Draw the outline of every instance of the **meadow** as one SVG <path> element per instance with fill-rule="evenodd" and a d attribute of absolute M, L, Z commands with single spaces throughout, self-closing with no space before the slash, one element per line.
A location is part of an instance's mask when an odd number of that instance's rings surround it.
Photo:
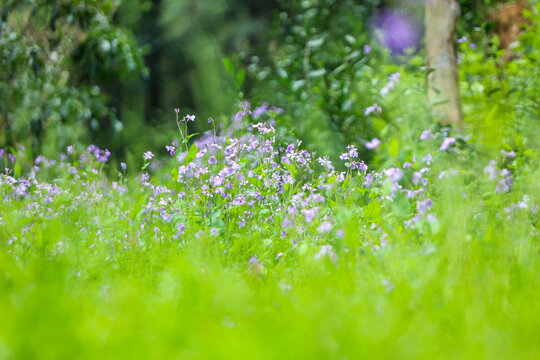
<path fill-rule="evenodd" d="M 109 152 L 95 147 L 70 146 L 56 160 L 39 157 L 24 171 L 24 148 L 2 153 L 6 169 L 0 179 L 2 195 L 0 227 L 0 359 L 124 358 L 230 358 L 265 359 L 331 358 L 342 359 L 375 358 L 417 359 L 422 358 L 537 358 L 540 310 L 538 220 L 538 169 L 534 163 L 526 164 L 518 153 L 503 150 L 488 163 L 473 162 L 457 138 L 426 130 L 417 135 L 415 155 L 389 168 L 372 170 L 359 158 L 356 146 L 344 148 L 338 165 L 303 149 L 301 143 L 283 143 L 261 109 L 252 112 L 245 102 L 227 135 L 211 130 L 190 144 L 186 124 L 198 118 L 176 114 L 182 141 L 167 146 L 168 158 L 157 167 L 153 152 L 143 153 L 144 168 L 131 170 L 124 164 L 109 164 Z M 380 142 L 375 139 L 365 146 L 376 152 Z"/>
<path fill-rule="evenodd" d="M 61 67 L 44 61 L 42 70 L 28 66 L 34 39 L 14 54 L 21 70 L 13 86 L 0 84 L 0 90 L 9 95 L 12 118 L 19 120 L 1 138 L 18 140 L 0 150 L 0 360 L 36 359 L 540 359 L 540 243 L 539 238 L 540 150 L 540 4 L 532 5 L 518 41 L 505 53 L 488 30 L 466 23 L 458 42 L 461 97 L 464 117 L 464 130 L 457 130 L 433 117 L 425 89 L 428 72 L 422 50 L 395 56 L 367 36 L 336 35 L 346 28 L 325 28 L 325 22 L 311 23 L 311 17 L 331 15 L 322 3 L 312 8 L 299 1 L 279 29 L 289 35 L 267 62 L 260 60 L 241 70 L 238 57 L 223 60 L 239 95 L 232 112 L 209 119 L 189 108 L 167 109 L 161 123 L 140 124 L 147 139 L 119 135 L 122 123 L 105 118 L 108 109 L 97 87 L 73 85 L 73 99 L 65 88 L 72 63 L 66 54 Z M 82 129 L 89 124 L 96 138 L 108 140 L 111 150 L 78 139 L 91 139 Z M 12 49 L 21 38 L 13 32 L 0 39 L 1 49 Z M 146 116 L 135 99 L 132 110 L 121 112 L 128 120 Z M 362 25 L 344 9 L 336 15 L 355 29 Z M 42 130 L 33 120 L 50 115 Z M 251 93 L 241 92 L 244 81 L 250 83 Z M 135 62 L 142 67 L 142 49 Z M 128 53 L 128 45 L 114 47 Z M 352 1 L 357 11 L 366 9 Z"/>

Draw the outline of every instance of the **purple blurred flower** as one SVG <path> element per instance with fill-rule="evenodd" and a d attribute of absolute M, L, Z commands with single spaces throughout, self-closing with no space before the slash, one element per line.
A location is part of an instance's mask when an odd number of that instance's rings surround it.
<path fill-rule="evenodd" d="M 417 211 L 421 214 L 423 214 L 429 210 L 433 205 L 433 201 L 430 199 L 425 199 L 427 200 L 417 202 Z"/>
<path fill-rule="evenodd" d="M 367 108 L 366 109 L 364 115 L 367 116 L 368 116 L 373 113 L 379 114 L 382 112 L 382 108 L 376 103 L 375 103 Z"/>
<path fill-rule="evenodd" d="M 418 47 L 420 40 L 420 36 L 419 25 L 415 24 L 411 19 L 403 14 L 389 10 L 384 10 L 375 20 L 375 28 L 381 33 L 383 45 L 387 47 L 394 54 L 403 54 L 408 49 L 412 48 L 414 49 Z"/>
<path fill-rule="evenodd" d="M 180 111 L 180 109 L 178 108 L 174 108 L 175 113 L 177 113 L 177 115 Z"/>
<path fill-rule="evenodd" d="M 371 46 L 366 44 L 366 45 L 363 46 L 363 51 L 365 55 L 366 53 L 366 55 L 371 53 L 371 50 L 372 52 Z"/>
<path fill-rule="evenodd" d="M 68 146 L 67 147 L 67 154 L 69 155 L 73 154 L 74 150 L 74 145 L 70 145 Z"/>
<path fill-rule="evenodd" d="M 503 155 L 504 160 L 508 159 L 512 159 L 515 158 L 516 155 L 517 154 L 513 151 L 506 152 L 505 150 L 501 150 L 501 154 Z"/>
<path fill-rule="evenodd" d="M 329 232 L 332 230 L 332 223 L 329 221 L 325 221 L 321 223 L 318 228 L 318 232 L 322 233 Z"/>
<path fill-rule="evenodd" d="M 402 167 L 404 168 L 408 168 L 413 167 L 413 164 L 407 161 L 405 162 L 404 163 Z"/>
<path fill-rule="evenodd" d="M 428 140 L 432 138 L 432 135 L 430 130 L 425 130 L 421 133 L 420 138 L 420 140 Z"/>
<path fill-rule="evenodd" d="M 368 188 L 371 187 L 373 179 L 371 174 L 367 174 L 365 178 L 365 180 L 363 184 L 364 186 Z"/>
<path fill-rule="evenodd" d="M 180 223 L 177 225 L 177 229 L 180 234 L 185 234 L 185 225 L 183 223 Z"/>
<path fill-rule="evenodd" d="M 368 166 L 363 162 L 365 161 L 361 161 L 358 165 L 358 168 L 359 172 L 366 172 L 368 170 Z"/>
<path fill-rule="evenodd" d="M 420 172 L 417 171 L 413 173 L 412 178 L 411 180 L 414 185 L 415 183 L 415 185 L 419 183 L 423 176 Z"/>
<path fill-rule="evenodd" d="M 127 168 L 127 167 L 126 163 L 122 162 L 121 161 L 120 167 L 121 165 L 121 169 L 125 171 Z"/>
<path fill-rule="evenodd" d="M 446 137 L 443 141 L 440 147 L 441 152 L 442 151 L 446 151 L 450 146 L 456 142 L 455 138 L 451 137 Z"/>
<path fill-rule="evenodd" d="M 496 192 L 498 193 L 509 192 L 513 185 L 513 178 L 510 171 L 507 169 L 503 169 L 501 172 L 502 179 L 499 182 L 496 187 Z"/>
<path fill-rule="evenodd" d="M 268 108 L 268 103 L 265 103 L 260 106 L 254 109 L 252 115 L 254 120 L 258 118 L 266 112 Z"/>
<path fill-rule="evenodd" d="M 217 160 L 215 156 L 210 156 L 209 160 L 208 158 L 208 163 L 211 164 L 217 164 L 218 161 Z"/>
<path fill-rule="evenodd" d="M 174 157 L 176 149 L 175 147 L 171 145 L 166 145 L 168 146 L 165 146 L 166 149 L 172 157 L 173 155 Z"/>
<path fill-rule="evenodd" d="M 311 222 L 315 216 L 316 216 L 320 209 L 319 207 L 314 207 L 310 209 L 302 209 L 301 211 L 305 218 L 306 222 Z"/>
<path fill-rule="evenodd" d="M 393 182 L 396 182 L 403 178 L 403 173 L 401 169 L 397 168 L 394 168 L 396 167 L 385 170 L 383 170 L 384 174 Z"/>
<path fill-rule="evenodd" d="M 154 156 L 154 154 L 150 151 L 148 151 L 144 153 L 143 158 L 146 160 L 151 160 Z"/>
<path fill-rule="evenodd" d="M 491 160 L 489 164 L 483 169 L 484 174 L 488 174 L 490 180 L 496 180 L 497 178 L 497 173 L 496 162 L 495 160 Z"/>
<path fill-rule="evenodd" d="M 381 141 L 379 139 L 375 138 L 373 138 L 373 139 L 365 144 L 365 146 L 368 150 L 372 150 L 375 149 L 381 145 Z"/>
<path fill-rule="evenodd" d="M 233 201 L 233 205 L 238 206 L 240 206 L 246 204 L 246 202 L 242 194 L 239 194 Z"/>
<path fill-rule="evenodd" d="M 191 121 L 193 122 L 195 121 L 195 117 L 197 116 L 193 115 L 188 115 L 190 114 L 186 115 L 186 119 L 187 121 Z"/>

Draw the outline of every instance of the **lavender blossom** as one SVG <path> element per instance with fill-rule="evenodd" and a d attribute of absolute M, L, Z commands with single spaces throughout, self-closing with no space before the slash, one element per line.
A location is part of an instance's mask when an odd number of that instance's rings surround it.
<path fill-rule="evenodd" d="M 448 150 L 449 147 L 456 142 L 455 138 L 451 137 L 446 137 L 443 141 L 443 142 L 440 147 L 440 151 L 444 151 Z"/>
<path fill-rule="evenodd" d="M 168 146 L 165 146 L 166 149 L 172 157 L 173 155 L 174 157 L 176 149 L 175 147 L 171 145 L 166 145 Z"/>
<path fill-rule="evenodd" d="M 416 208 L 419 213 L 422 214 L 426 213 L 433 205 L 433 201 L 430 199 L 426 199 L 426 200 L 417 202 L 417 208 Z"/>
<path fill-rule="evenodd" d="M 381 141 L 379 139 L 375 138 L 373 138 L 373 139 L 365 144 L 365 146 L 368 150 L 372 150 L 377 148 L 381 145 Z"/>
<path fill-rule="evenodd" d="M 150 151 L 146 151 L 148 152 L 145 152 L 143 156 L 144 160 L 151 160 L 154 156 L 154 154 Z"/>
<path fill-rule="evenodd" d="M 420 140 L 428 140 L 432 138 L 433 137 L 431 131 L 429 130 L 425 130 L 421 133 L 420 138 Z"/>
<path fill-rule="evenodd" d="M 373 113 L 378 114 L 379 114 L 382 112 L 382 108 L 376 103 L 375 103 L 367 108 L 366 109 L 364 113 L 365 116 L 368 116 Z"/>

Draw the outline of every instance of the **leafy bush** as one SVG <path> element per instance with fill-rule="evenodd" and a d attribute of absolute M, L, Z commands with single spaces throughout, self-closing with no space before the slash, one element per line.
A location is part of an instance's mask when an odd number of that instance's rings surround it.
<path fill-rule="evenodd" d="M 107 134 L 106 139 L 122 128 L 114 112 L 108 105 L 108 99 L 102 89 L 105 84 L 126 76 L 145 74 L 141 51 L 136 47 L 128 34 L 115 26 L 112 20 L 115 8 L 115 1 L 12 1 L 3 4 L 0 25 L 0 124 L 1 129 L 0 146 L 24 143 L 38 153 L 53 154 L 71 143 L 94 140 Z"/>

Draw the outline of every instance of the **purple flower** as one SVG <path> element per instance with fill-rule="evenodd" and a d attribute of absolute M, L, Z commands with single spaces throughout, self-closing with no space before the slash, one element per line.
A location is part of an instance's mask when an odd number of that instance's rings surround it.
<path fill-rule="evenodd" d="M 253 256 L 249 259 L 248 263 L 253 265 L 257 265 L 259 264 L 258 259 L 254 256 Z"/>
<path fill-rule="evenodd" d="M 412 180 L 411 178 L 412 183 L 416 185 L 417 184 L 419 183 L 423 176 L 420 172 L 417 171 L 412 174 Z"/>
<path fill-rule="evenodd" d="M 470 46 L 473 50 L 477 50 L 477 47 L 475 43 L 471 43 Z"/>
<path fill-rule="evenodd" d="M 431 163 L 433 158 L 431 154 L 427 154 L 424 158 L 424 162 L 428 165 L 432 164 Z"/>
<path fill-rule="evenodd" d="M 368 170 L 368 166 L 363 162 L 365 161 L 361 161 L 358 165 L 358 168 L 359 172 L 366 172 Z"/>
<path fill-rule="evenodd" d="M 367 45 L 367 44 L 363 46 L 363 51 L 365 55 L 370 54 L 372 49 L 371 49 L 370 45 Z"/>
<path fill-rule="evenodd" d="M 180 109 L 178 108 L 174 108 L 175 113 L 177 113 L 177 115 L 180 111 Z"/>
<path fill-rule="evenodd" d="M 417 211 L 421 214 L 423 214 L 429 210 L 433 205 L 433 201 L 430 199 L 425 199 L 427 200 L 417 202 Z"/>
<path fill-rule="evenodd" d="M 121 161 L 120 167 L 121 165 L 121 169 L 125 171 L 127 168 L 127 167 L 126 163 L 122 162 Z"/>
<path fill-rule="evenodd" d="M 418 47 L 421 37 L 421 33 L 413 20 L 407 16 L 396 11 L 387 9 L 382 11 L 374 21 L 374 26 L 382 36 L 383 45 L 387 47 L 393 54 L 403 54 L 408 49 Z"/>
<path fill-rule="evenodd" d="M 74 151 L 74 145 L 69 145 L 67 148 L 67 154 L 69 155 L 73 153 Z"/>
<path fill-rule="evenodd" d="M 403 178 L 403 173 L 401 169 L 397 168 L 389 168 L 391 169 L 383 170 L 383 171 L 386 176 L 393 182 L 396 182 Z"/>
<path fill-rule="evenodd" d="M 151 160 L 154 156 L 154 154 L 150 151 L 146 151 L 148 152 L 145 152 L 143 156 L 145 160 Z"/>
<path fill-rule="evenodd" d="M 246 202 L 242 195 L 241 194 L 233 200 L 233 205 L 238 206 L 240 206 L 246 204 Z"/>
<path fill-rule="evenodd" d="M 503 150 L 501 150 L 501 154 L 503 155 L 504 160 L 505 160 L 509 158 L 511 158 L 509 159 L 515 158 L 516 154 L 514 151 L 511 151 L 507 152 Z"/>
<path fill-rule="evenodd" d="M 193 122 L 195 121 L 195 117 L 197 116 L 193 115 L 188 115 L 190 114 L 186 115 L 186 117 L 187 121 L 191 121 Z"/>
<path fill-rule="evenodd" d="M 491 160 L 489 164 L 483 170 L 484 173 L 489 175 L 489 179 L 492 180 L 496 180 L 497 178 L 497 173 L 496 162 L 495 160 Z"/>
<path fill-rule="evenodd" d="M 331 231 L 332 229 L 332 223 L 329 221 L 325 221 L 321 223 L 318 228 L 318 232 L 322 233 L 326 233 Z"/>
<path fill-rule="evenodd" d="M 215 156 L 210 156 L 209 160 L 208 158 L 208 163 L 211 164 L 217 164 L 218 161 L 217 160 Z"/>
<path fill-rule="evenodd" d="M 316 216 L 320 209 L 319 207 L 314 207 L 310 209 L 305 209 L 301 210 L 302 214 L 304 215 L 306 222 L 311 222 L 315 216 Z"/>
<path fill-rule="evenodd" d="M 467 35 L 466 35 L 462 37 L 457 40 L 458 43 L 462 43 L 466 41 L 467 41 Z"/>
<path fill-rule="evenodd" d="M 365 144 L 365 146 L 368 150 L 372 150 L 375 149 L 380 146 L 381 142 L 379 139 L 375 138 L 373 138 L 373 139 Z"/>
<path fill-rule="evenodd" d="M 254 109 L 252 114 L 254 119 L 256 119 L 262 115 L 267 111 L 268 107 L 268 103 L 265 103 L 260 106 Z"/>
<path fill-rule="evenodd" d="M 174 156 L 175 154 L 175 150 L 177 149 L 173 146 L 168 145 L 166 146 L 165 147 L 167 151 L 168 151 L 171 156 Z"/>
<path fill-rule="evenodd" d="M 2 148 L 0 148 L 0 157 L 3 157 L 5 150 Z"/>
<path fill-rule="evenodd" d="M 513 178 L 510 171 L 507 169 L 503 169 L 501 172 L 502 178 L 499 182 L 496 187 L 496 192 L 498 193 L 509 192 L 513 185 Z"/>
<path fill-rule="evenodd" d="M 432 135 L 430 130 L 425 130 L 421 133 L 420 138 L 420 140 L 428 140 L 432 138 Z"/>
<path fill-rule="evenodd" d="M 358 152 L 355 146 L 353 145 L 349 145 L 348 147 L 347 145 L 348 154 L 349 158 L 357 158 L 358 156 Z"/>
<path fill-rule="evenodd" d="M 177 229 L 180 234 L 185 234 L 185 225 L 183 223 L 180 223 L 177 225 Z"/>
<path fill-rule="evenodd" d="M 371 187 L 373 180 L 372 176 L 371 174 L 367 174 L 365 178 L 365 180 L 363 184 L 364 186 L 368 188 Z"/>
<path fill-rule="evenodd" d="M 280 252 L 276 255 L 276 259 L 280 259 L 284 254 L 281 252 Z"/>
<path fill-rule="evenodd" d="M 382 108 L 376 103 L 375 103 L 367 108 L 366 109 L 364 115 L 367 116 L 368 116 L 373 113 L 379 114 L 382 112 Z"/>
<path fill-rule="evenodd" d="M 402 167 L 404 168 L 408 168 L 413 167 L 413 164 L 409 162 L 406 161 L 403 165 Z"/>
<path fill-rule="evenodd" d="M 450 146 L 456 142 L 455 138 L 451 137 L 446 137 L 443 141 L 443 142 L 440 147 L 441 152 L 442 151 L 446 151 Z"/>

